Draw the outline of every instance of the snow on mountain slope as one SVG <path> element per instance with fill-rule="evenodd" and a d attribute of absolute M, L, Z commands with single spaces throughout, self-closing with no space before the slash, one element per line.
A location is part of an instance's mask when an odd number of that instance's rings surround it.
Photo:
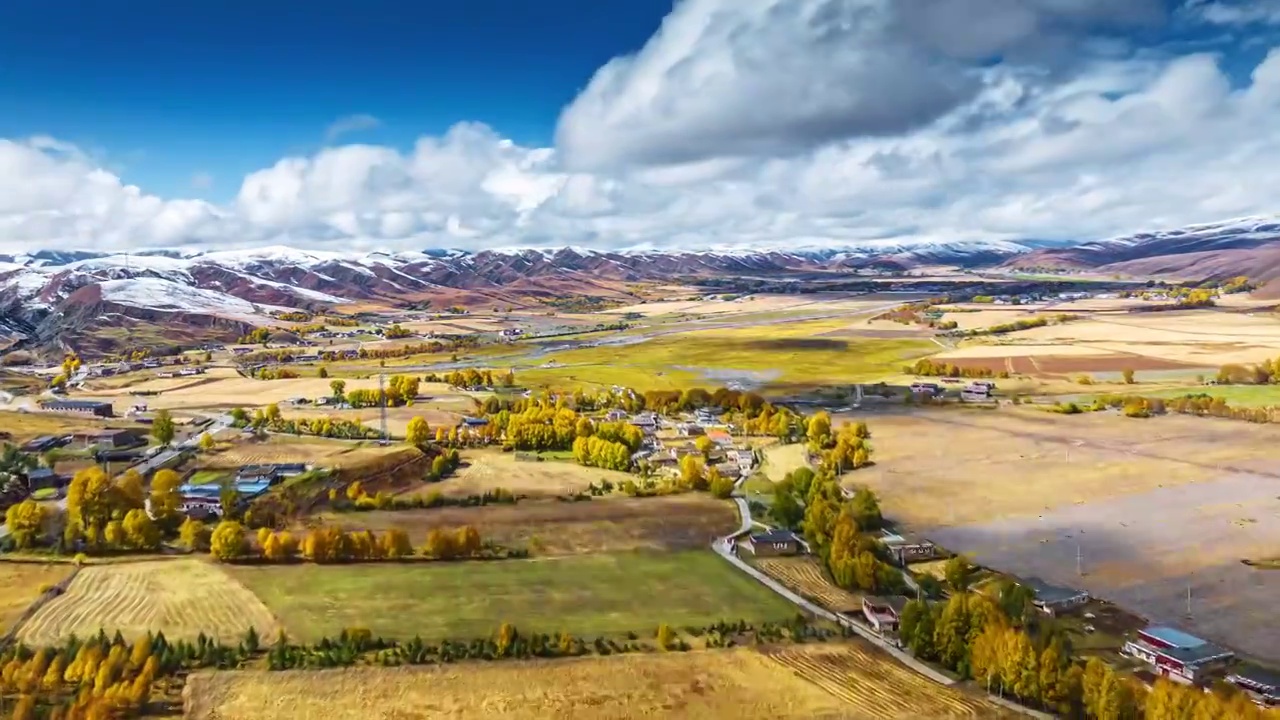
<path fill-rule="evenodd" d="M 281 306 L 256 304 L 222 293 L 197 288 L 158 278 L 133 278 L 121 280 L 110 280 L 99 283 L 102 300 L 152 310 L 233 317 L 250 317 L 273 311 L 285 311 L 289 309 Z"/>

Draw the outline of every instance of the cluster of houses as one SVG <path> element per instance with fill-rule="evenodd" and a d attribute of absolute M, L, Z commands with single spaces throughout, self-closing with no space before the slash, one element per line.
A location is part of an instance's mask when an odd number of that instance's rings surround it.
<path fill-rule="evenodd" d="M 279 463 L 275 464 L 249 465 L 240 468 L 230 486 L 235 490 L 240 501 L 245 503 L 266 492 L 269 488 L 287 478 L 303 474 L 309 469 L 305 463 Z M 180 510 L 185 514 L 196 519 L 206 520 L 216 518 L 222 511 L 222 484 L 216 483 L 193 484 L 188 482 L 178 487 L 182 498 Z"/>
<path fill-rule="evenodd" d="M 632 455 L 633 462 L 646 464 L 655 470 L 673 473 L 678 472 L 679 461 L 687 455 L 702 453 L 696 446 L 696 438 L 703 435 L 712 442 L 710 457 L 711 463 L 722 476 L 735 477 L 752 469 L 756 461 L 755 452 L 749 447 L 734 440 L 728 425 L 724 424 L 713 410 L 704 408 L 676 420 L 663 418 L 652 412 L 643 412 L 630 415 L 621 410 L 612 410 L 605 414 L 605 419 L 612 422 L 625 421 L 644 432 L 644 442 L 640 450 Z M 674 430 L 677 439 L 664 439 L 657 434 L 664 429 Z"/>
<path fill-rule="evenodd" d="M 205 373 L 205 369 L 200 366 L 193 366 L 189 367 L 185 367 L 177 371 L 157 373 L 156 378 L 163 378 L 184 377 L 201 375 Z"/>
<path fill-rule="evenodd" d="M 994 400 L 995 382 L 988 380 L 970 380 L 959 392 L 960 399 L 964 402 L 990 402 Z M 944 397 L 947 391 L 941 383 L 918 381 L 909 385 L 909 390 L 918 400 Z M 942 382 L 946 384 L 957 384 L 962 381 L 958 378 L 943 378 Z"/>

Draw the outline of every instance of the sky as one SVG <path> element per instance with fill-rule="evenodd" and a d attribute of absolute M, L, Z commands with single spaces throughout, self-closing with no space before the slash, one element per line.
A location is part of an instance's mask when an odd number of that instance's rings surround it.
<path fill-rule="evenodd" d="M 596 248 L 761 248 L 987 240 L 1082 240 L 1274 212 L 1280 167 L 1280 0 L 627 0 L 521 0 L 201 3 L 10 0 L 0 5 L 0 252 L 58 249 L 233 248 L 280 244 L 331 250 L 578 246 Z"/>

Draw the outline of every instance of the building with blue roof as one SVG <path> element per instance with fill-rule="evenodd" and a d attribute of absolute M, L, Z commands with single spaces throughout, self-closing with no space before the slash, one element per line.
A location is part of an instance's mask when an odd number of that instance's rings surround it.
<path fill-rule="evenodd" d="M 1122 652 L 1148 664 L 1153 673 L 1186 684 L 1203 685 L 1227 668 L 1234 659 L 1234 654 L 1230 651 L 1197 637 L 1168 626 L 1152 626 L 1138 631 L 1138 637 L 1125 643 Z"/>

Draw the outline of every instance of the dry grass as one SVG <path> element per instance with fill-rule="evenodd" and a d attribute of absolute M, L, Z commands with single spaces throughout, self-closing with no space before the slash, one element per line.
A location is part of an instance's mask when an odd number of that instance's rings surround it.
<path fill-rule="evenodd" d="M 732 300 L 694 300 L 652 302 L 610 309 L 600 315 L 638 313 L 647 317 L 677 314 L 686 315 L 732 315 L 758 313 L 769 313 L 802 310 L 811 311 L 856 312 L 883 305 L 890 302 L 906 302 L 911 299 L 903 295 L 875 295 L 840 293 L 816 293 L 801 295 L 775 295 L 761 294 L 745 296 Z"/>
<path fill-rule="evenodd" d="M 845 590 L 831 582 L 818 562 L 813 557 L 779 557 L 757 559 L 754 565 L 792 590 L 814 600 L 828 609 L 837 612 L 847 612 L 860 610 L 861 604 L 861 597 Z"/>
<path fill-rule="evenodd" d="M 94 389 L 75 394 L 75 398 L 109 400 L 117 398 L 133 399 L 132 391 L 156 390 L 161 394 L 139 399 L 153 409 L 259 407 L 297 397 L 315 398 L 331 395 L 330 379 L 314 377 L 276 380 L 259 380 L 238 376 L 232 370 L 215 371 L 198 384 L 191 378 L 155 379 L 124 388 L 110 388 Z M 375 390 L 379 382 L 375 376 L 366 378 L 344 378 L 347 390 L 366 389 Z M 442 384 L 422 384 L 419 394 L 435 396 L 454 395 Z M 307 372 L 308 368 L 298 367 L 299 372 Z"/>
<path fill-rule="evenodd" d="M 775 481 L 779 481 L 787 474 L 807 464 L 807 452 L 805 443 L 782 444 L 769 447 L 764 450 L 764 462 L 761 469 Z"/>
<path fill-rule="evenodd" d="M 872 487 L 880 496 L 886 515 L 919 528 L 971 523 L 1012 516 L 1038 515 L 1051 508 L 1093 501 L 1208 479 L 1221 473 L 1216 467 L 1268 468 L 1267 458 L 1275 442 L 1266 426 L 1185 416 L 1166 416 L 1137 421 L 1112 412 L 1067 416 L 1029 409 L 996 411 L 943 411 L 900 414 L 870 419 L 876 464 L 849 476 L 852 481 Z"/>
<path fill-rule="evenodd" d="M 394 527 L 407 531 L 417 546 L 431 529 L 475 525 L 484 537 L 503 544 L 528 548 L 536 555 L 562 555 L 599 552 L 700 548 L 738 527 L 737 515 L 732 504 L 702 495 L 687 495 L 636 499 L 619 496 L 574 503 L 551 500 L 524 501 L 516 505 L 493 505 L 483 507 L 331 514 L 322 518 L 347 528 L 383 530 Z"/>
<path fill-rule="evenodd" d="M 65 593 L 47 604 L 19 629 L 19 638 L 30 645 L 52 645 L 71 634 L 86 637 L 102 629 L 110 634 L 116 630 L 130 638 L 161 630 L 171 639 L 196 637 L 200 632 L 228 641 L 242 636 L 251 625 L 264 638 L 274 637 L 280 629 L 276 619 L 257 597 L 217 567 L 200 559 L 111 564 L 85 567 L 77 575 Z"/>
<path fill-rule="evenodd" d="M 0 585 L 6 589 L 0 596 L 0 633 L 6 632 L 16 620 L 20 617 L 45 589 L 67 578 L 73 569 L 69 564 L 52 564 L 20 562 L 2 562 L 0 566 Z"/>
<path fill-rule="evenodd" d="M 776 660 L 748 648 L 669 654 L 627 655 L 560 660 L 449 665 L 428 668 L 360 669 L 320 671 L 201 673 L 189 679 L 186 717 L 192 720 L 299 720 L 303 718 L 411 720 L 446 717 L 458 720 L 556 718 L 562 720 L 605 720 L 631 718 L 774 718 L 778 720 L 810 720 L 816 718 L 1000 717 L 998 707 L 968 698 L 897 668 L 904 676 L 892 674 L 890 661 L 863 657 L 880 663 L 865 669 L 844 667 L 859 683 L 848 687 L 823 680 L 806 663 L 848 665 L 841 646 L 797 646 Z M 897 700 L 891 694 L 905 691 L 913 694 Z"/>
<path fill-rule="evenodd" d="M 584 491 L 591 484 L 606 480 L 617 485 L 636 478 L 626 473 L 587 467 L 568 461 L 543 460 L 538 462 L 517 460 L 515 453 L 505 453 L 497 449 L 467 451 L 463 456 L 463 465 L 455 476 L 427 487 L 420 492 L 439 492 L 448 496 L 462 496 L 478 494 L 501 487 L 516 493 L 537 497 L 548 497 Z"/>
<path fill-rule="evenodd" d="M 393 454 L 410 449 L 403 445 L 379 446 L 371 440 L 366 442 L 333 440 L 273 435 L 262 441 L 249 438 L 239 438 L 214 453 L 200 456 L 199 467 L 212 469 L 225 468 L 230 469 L 255 464 L 300 462 L 325 467 L 352 467 L 374 462 Z"/>
<path fill-rule="evenodd" d="M 29 412 L 0 411 L 0 431 L 11 433 L 14 442 L 19 444 L 43 435 L 67 435 L 78 431 L 111 427 L 128 428 L 143 427 L 119 418 L 108 420 L 97 420 L 74 414 L 59 414 L 33 410 Z"/>

